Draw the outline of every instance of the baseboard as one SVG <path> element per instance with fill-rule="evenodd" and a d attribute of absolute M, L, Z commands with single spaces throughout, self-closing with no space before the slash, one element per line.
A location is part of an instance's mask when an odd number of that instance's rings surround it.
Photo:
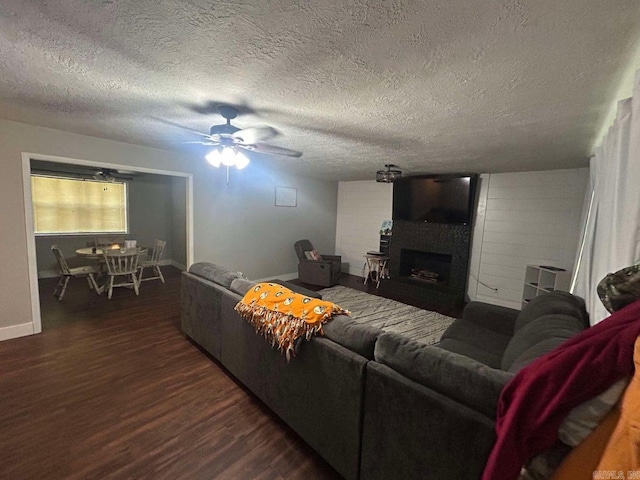
<path fill-rule="evenodd" d="M 363 268 L 354 268 L 350 266 L 348 266 L 346 270 L 346 273 L 362 278 L 363 278 Z M 341 271 L 345 272 L 345 268 Z"/>
<path fill-rule="evenodd" d="M 181 264 L 172 260 L 170 260 L 166 265 L 170 265 L 175 267 L 182 271 L 186 271 L 187 270 L 186 265 Z M 165 265 L 165 263 L 164 264 L 162 260 L 160 263 L 161 265 Z"/>
<path fill-rule="evenodd" d="M 56 270 L 44 270 L 38 272 L 38 279 L 42 279 L 53 278 L 57 277 L 61 274 Z"/>
<path fill-rule="evenodd" d="M 0 341 L 26 336 L 34 334 L 34 329 L 32 323 L 27 323 L 5 327 L 0 327 Z"/>
<path fill-rule="evenodd" d="M 274 279 L 278 279 L 288 281 L 288 280 L 292 280 L 298 278 L 298 274 L 299 273 L 296 272 L 292 273 L 286 273 L 274 275 L 258 279 L 253 280 L 259 282 L 263 282 Z"/>

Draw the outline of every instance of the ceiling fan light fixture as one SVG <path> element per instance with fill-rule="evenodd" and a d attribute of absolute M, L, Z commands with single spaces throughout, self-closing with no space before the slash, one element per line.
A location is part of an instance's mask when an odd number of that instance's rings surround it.
<path fill-rule="evenodd" d="M 221 154 L 221 161 L 223 165 L 228 166 L 234 166 L 236 163 L 236 154 L 235 150 L 231 147 L 223 147 Z"/>
<path fill-rule="evenodd" d="M 401 178 L 402 174 L 401 170 L 397 169 L 397 166 L 393 164 L 385 164 L 386 170 L 380 170 L 376 172 L 376 182 L 383 183 L 391 183 Z"/>
<path fill-rule="evenodd" d="M 246 155 L 238 151 L 236 154 L 236 168 L 239 170 L 244 169 L 250 162 Z"/>
<path fill-rule="evenodd" d="M 205 157 L 208 162 L 215 167 L 218 168 L 222 165 L 229 167 L 235 166 L 238 169 L 244 169 L 250 162 L 247 156 L 232 147 L 223 147 L 222 149 L 218 148 L 214 149 L 208 154 Z"/>
<path fill-rule="evenodd" d="M 219 149 L 213 149 L 212 151 L 205 156 L 206 160 L 213 166 L 217 168 L 219 168 L 221 163 L 222 157 L 222 155 Z"/>

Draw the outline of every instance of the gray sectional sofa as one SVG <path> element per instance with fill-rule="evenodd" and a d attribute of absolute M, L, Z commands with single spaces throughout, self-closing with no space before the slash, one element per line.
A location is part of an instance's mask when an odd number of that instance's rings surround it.
<path fill-rule="evenodd" d="M 502 387 L 523 366 L 588 326 L 583 301 L 569 294 L 557 292 L 537 297 L 522 312 L 472 301 L 466 308 L 462 318 L 453 323 L 438 346 L 428 346 L 398 335 L 353 322 L 349 317 L 338 316 L 324 326 L 324 335 L 301 343 L 297 355 L 289 363 L 260 336 L 234 310 L 235 305 L 254 282 L 241 278 L 238 273 L 207 263 L 197 263 L 182 275 L 182 327 L 185 334 L 202 347 L 282 419 L 346 479 L 470 479 L 479 478 L 495 438 L 494 429 L 497 400 Z"/>
<path fill-rule="evenodd" d="M 295 431 L 346 479 L 359 479 L 359 465 L 366 362 L 372 360 L 377 330 L 366 328 L 354 328 L 347 317 L 336 318 L 325 329 L 325 337 L 318 336 L 300 346 L 297 354 L 288 364 L 283 354 L 273 348 L 243 319 L 234 311 L 234 307 L 253 283 L 239 277 L 236 272 L 230 272 L 211 264 L 198 263 L 183 273 L 181 290 L 182 304 L 182 328 L 184 333 L 200 345 Z M 331 339 L 340 336 L 340 344 Z"/>

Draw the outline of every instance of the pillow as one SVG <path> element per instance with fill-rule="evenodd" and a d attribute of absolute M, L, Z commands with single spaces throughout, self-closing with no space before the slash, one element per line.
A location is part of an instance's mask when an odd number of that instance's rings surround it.
<path fill-rule="evenodd" d="M 603 278 L 597 286 L 597 292 L 605 308 L 610 312 L 614 312 L 635 301 L 640 299 L 640 265 L 633 265 L 622 269 L 614 273 L 610 273 Z"/>
<path fill-rule="evenodd" d="M 306 258 L 309 260 L 319 261 L 322 260 L 322 256 L 315 250 L 310 250 L 312 251 L 305 251 L 304 253 Z"/>
<path fill-rule="evenodd" d="M 535 297 L 521 310 L 516 319 L 514 325 L 514 333 L 519 331 L 523 327 L 542 316 L 552 314 L 559 314 L 572 316 L 581 321 L 585 327 L 589 326 L 587 313 L 584 306 L 584 301 L 578 297 L 566 292 L 554 291 Z"/>
<path fill-rule="evenodd" d="M 618 401 L 629 382 L 629 377 L 618 381 L 599 395 L 579 405 L 573 409 L 565 419 L 558 432 L 560 440 L 566 444 L 575 447 L 580 443 L 592 432 Z"/>

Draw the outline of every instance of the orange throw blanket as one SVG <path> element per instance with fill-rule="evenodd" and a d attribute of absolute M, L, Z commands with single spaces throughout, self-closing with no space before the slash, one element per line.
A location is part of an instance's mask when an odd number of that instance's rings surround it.
<path fill-rule="evenodd" d="M 295 353 L 294 349 L 297 340 L 303 337 L 308 340 L 317 332 L 322 332 L 322 324 L 339 314 L 349 315 L 350 312 L 331 302 L 321 300 L 298 294 L 278 284 L 272 283 L 259 283 L 250 289 L 234 309 L 260 332 L 273 346 L 277 345 L 279 349 L 285 353 L 288 361 Z"/>

